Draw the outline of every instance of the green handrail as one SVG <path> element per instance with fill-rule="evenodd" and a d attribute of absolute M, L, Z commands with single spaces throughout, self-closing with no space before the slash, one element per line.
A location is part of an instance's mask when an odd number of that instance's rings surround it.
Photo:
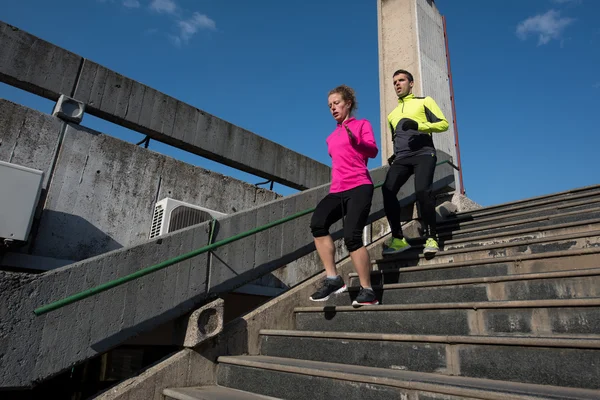
<path fill-rule="evenodd" d="M 194 257 L 228 244 L 298 218 L 314 211 L 315 207 L 297 213 L 238 234 L 170 259 L 108 282 L 99 285 L 35 309 L 34 315 L 39 316 L 92 296 L 131 281 Z M 436 164 L 438 166 L 447 163 L 456 169 L 449 159 Z M 211 232 L 211 242 L 216 222 L 212 221 Z M 375 186 L 375 188 L 382 187 L 383 181 Z"/>

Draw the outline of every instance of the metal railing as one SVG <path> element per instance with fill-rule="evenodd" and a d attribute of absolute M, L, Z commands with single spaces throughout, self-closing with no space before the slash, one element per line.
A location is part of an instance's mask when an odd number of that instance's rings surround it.
<path fill-rule="evenodd" d="M 108 290 L 170 266 L 213 250 L 228 244 L 274 227 L 303 216 L 313 212 L 315 207 L 308 209 L 238 234 L 173 258 L 140 270 L 130 274 L 102 284 L 40 307 L 33 311 L 36 316 L 39 316 Z M 449 159 L 436 164 L 436 167 L 447 163 L 453 168 L 459 170 Z M 210 241 L 211 243 L 216 223 L 214 219 L 211 223 Z M 375 188 L 381 187 L 383 182 L 376 184 Z"/>

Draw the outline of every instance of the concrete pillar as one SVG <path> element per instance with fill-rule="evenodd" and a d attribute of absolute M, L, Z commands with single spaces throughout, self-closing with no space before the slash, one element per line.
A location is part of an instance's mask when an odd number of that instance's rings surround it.
<path fill-rule="evenodd" d="M 409 70 L 415 78 L 413 93 L 417 96 L 431 96 L 438 104 L 448 121 L 450 126 L 447 132 L 434 134 L 433 138 L 436 148 L 450 154 L 455 164 L 459 164 L 454 129 L 446 47 L 444 32 L 444 21 L 433 0 L 378 0 L 378 26 L 381 128 L 381 148 L 382 164 L 385 165 L 393 150 L 390 131 L 387 122 L 387 115 L 398 105 L 392 81 L 394 71 L 401 69 Z M 461 192 L 459 171 L 455 171 L 456 191 Z"/>

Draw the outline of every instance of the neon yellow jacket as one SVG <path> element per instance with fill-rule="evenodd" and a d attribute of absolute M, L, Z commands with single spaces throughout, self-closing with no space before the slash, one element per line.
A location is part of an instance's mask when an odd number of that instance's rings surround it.
<path fill-rule="evenodd" d="M 394 152 L 397 158 L 403 158 L 420 155 L 435 153 L 435 149 L 431 135 L 434 132 L 443 132 L 447 130 L 449 126 L 448 122 L 440 109 L 434 100 L 430 97 L 416 97 L 412 93 L 398 100 L 398 105 L 388 116 L 388 122 L 391 129 L 392 139 L 394 142 Z M 418 130 L 402 130 L 401 123 L 406 118 L 414 120 L 418 123 Z"/>

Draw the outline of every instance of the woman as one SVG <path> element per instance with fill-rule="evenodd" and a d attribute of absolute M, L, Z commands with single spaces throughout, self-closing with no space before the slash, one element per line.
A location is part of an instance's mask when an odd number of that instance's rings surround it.
<path fill-rule="evenodd" d="M 344 241 L 360 279 L 361 289 L 352 305 L 375 305 L 379 303 L 371 287 L 370 276 L 370 262 L 368 253 L 362 242 L 363 229 L 369 215 L 374 187 L 367 166 L 367 159 L 377 157 L 378 151 L 370 122 L 364 119 L 360 120 L 354 118 L 353 113 L 357 107 L 354 90 L 347 86 L 343 85 L 329 91 L 328 104 L 331 113 L 337 124 L 336 128 L 326 140 L 329 154 L 332 159 L 332 179 L 329 194 L 319 202 L 313 214 L 310 225 L 317 251 L 324 265 L 327 275 L 321 288 L 309 298 L 313 301 L 326 301 L 330 295 L 346 292 L 347 288 L 341 276 L 337 275 L 334 258 L 335 248 L 329 230 L 331 225 L 345 216 L 343 224 Z"/>

